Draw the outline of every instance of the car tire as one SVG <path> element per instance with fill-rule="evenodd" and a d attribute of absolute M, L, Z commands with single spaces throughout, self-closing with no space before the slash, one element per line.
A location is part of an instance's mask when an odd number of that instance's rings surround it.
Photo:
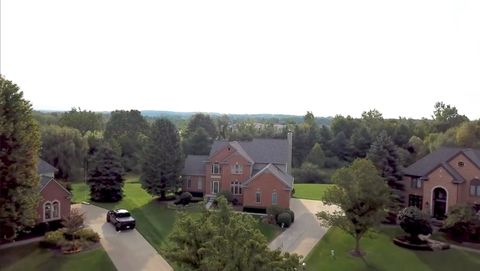
<path fill-rule="evenodd" d="M 119 225 L 115 225 L 115 228 L 118 233 L 121 229 Z"/>
<path fill-rule="evenodd" d="M 110 219 L 108 215 L 106 217 L 106 222 L 109 223 L 110 223 Z"/>

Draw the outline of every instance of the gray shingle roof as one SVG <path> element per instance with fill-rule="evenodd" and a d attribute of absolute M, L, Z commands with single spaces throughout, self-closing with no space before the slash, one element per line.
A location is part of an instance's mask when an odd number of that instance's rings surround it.
<path fill-rule="evenodd" d="M 453 148 L 441 148 L 424 157 L 405 169 L 404 172 L 405 175 L 420 177 L 424 177 L 437 167 L 441 165 L 455 178 L 454 182 L 459 183 L 464 181 L 464 178 L 452 167 L 448 163 L 449 160 L 453 158 L 462 151 L 476 166 L 480 167 L 480 150 L 471 149 Z"/>
<path fill-rule="evenodd" d="M 257 177 L 262 174 L 266 172 L 270 172 L 276 176 L 290 188 L 293 188 L 293 184 L 294 178 L 276 166 L 272 164 L 269 164 L 265 166 L 265 167 L 255 174 L 248 180 L 244 183 L 244 186 L 248 186 L 248 184 L 254 180 Z"/>
<path fill-rule="evenodd" d="M 40 174 L 44 174 L 58 171 L 58 169 L 57 169 L 53 166 L 42 159 L 39 159 L 37 166 L 37 173 Z"/>
<path fill-rule="evenodd" d="M 205 161 L 209 160 L 207 155 L 188 155 L 185 161 L 184 170 L 183 168 L 182 174 L 184 175 L 197 176 L 205 176 L 205 169 L 204 167 Z"/>
<path fill-rule="evenodd" d="M 51 177 L 41 175 L 40 178 L 40 190 L 41 190 L 52 180 L 54 179 Z"/>
<path fill-rule="evenodd" d="M 284 164 L 288 164 L 288 141 L 285 139 L 254 139 L 251 141 L 239 141 L 237 142 L 255 163 L 263 163 Z M 210 156 L 214 154 L 229 143 L 228 141 L 214 141 L 210 152 Z"/>

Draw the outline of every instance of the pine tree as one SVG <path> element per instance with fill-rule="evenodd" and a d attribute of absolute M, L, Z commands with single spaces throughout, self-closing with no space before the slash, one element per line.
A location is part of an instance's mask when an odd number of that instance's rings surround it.
<path fill-rule="evenodd" d="M 315 143 L 315 144 L 308 155 L 306 159 L 306 161 L 315 165 L 321 168 L 324 167 L 325 163 L 325 154 L 321 147 L 319 143 Z"/>
<path fill-rule="evenodd" d="M 92 200 L 102 202 L 115 202 L 120 201 L 123 197 L 123 183 L 124 185 L 123 173 L 124 171 L 120 159 L 114 151 L 110 147 L 102 146 L 98 150 L 94 158 L 94 164 L 89 173 L 88 179 L 87 181 L 90 187 L 90 195 Z"/>
<path fill-rule="evenodd" d="M 402 191 L 404 190 L 402 182 L 402 173 L 401 158 L 398 152 L 397 147 L 385 131 L 382 131 L 370 148 L 367 158 L 372 161 L 379 171 L 381 175 L 385 179 L 392 190 L 394 199 L 398 206 L 399 207 L 403 205 Z"/>
<path fill-rule="evenodd" d="M 162 118 L 156 120 L 153 124 L 149 135 L 147 139 L 142 168 L 142 174 L 140 179 L 143 187 L 148 193 L 165 198 L 167 192 L 174 192 L 180 186 L 179 181 L 179 174 L 183 167 L 183 157 L 180 145 L 180 141 L 178 132 L 175 126 L 168 119 Z"/>
<path fill-rule="evenodd" d="M 37 215 L 39 179 L 36 170 L 40 145 L 40 135 L 38 125 L 34 120 L 32 114 L 32 109 L 30 103 L 23 98 L 23 92 L 20 91 L 18 86 L 11 82 L 0 76 L 0 239 L 5 238 L 14 238 L 18 232 L 26 228 L 35 224 Z"/>

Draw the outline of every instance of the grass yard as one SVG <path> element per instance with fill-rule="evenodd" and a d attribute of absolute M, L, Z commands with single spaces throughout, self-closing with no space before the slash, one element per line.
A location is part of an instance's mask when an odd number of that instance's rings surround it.
<path fill-rule="evenodd" d="M 361 247 L 366 253 L 365 259 L 350 256 L 349 253 L 354 246 L 354 242 L 353 238 L 337 228 L 331 228 L 329 231 L 306 258 L 307 267 L 306 270 L 344 270 L 355 271 L 378 270 L 399 271 L 404 270 L 427 271 L 441 271 L 462 270 L 466 271 L 480 270 L 480 254 L 467 252 L 454 249 L 433 252 L 427 251 L 414 251 L 401 248 L 393 244 L 391 240 L 393 236 L 405 234 L 400 228 L 395 228 L 385 227 L 378 233 L 373 233 L 368 237 L 361 240 Z M 335 258 L 330 257 L 332 248 L 335 252 Z"/>
<path fill-rule="evenodd" d="M 294 197 L 297 198 L 303 199 L 318 200 L 322 200 L 323 196 L 325 192 L 329 187 L 334 186 L 331 184 L 295 184 L 294 188 L 295 192 Z"/>
<path fill-rule="evenodd" d="M 63 270 L 68 271 L 97 270 L 107 271 L 116 269 L 108 256 L 102 247 L 91 250 L 78 253 L 79 254 L 66 255 L 55 253 L 49 250 L 41 248 L 36 243 L 17 247 L 0 250 L 0 270 L 5 271 L 27 270 L 48 271 L 59 271 Z"/>
<path fill-rule="evenodd" d="M 96 205 L 107 209 L 124 208 L 130 211 L 137 221 L 137 229 L 152 245 L 158 251 L 164 249 L 168 249 L 168 236 L 172 230 L 177 211 L 167 208 L 166 202 L 160 202 L 142 189 L 141 184 L 137 182 L 129 181 L 124 186 L 124 196 L 123 200 L 117 203 L 93 203 Z M 72 186 L 73 197 L 76 202 L 89 201 L 89 194 L 88 187 L 83 183 L 74 183 Z M 276 226 L 264 224 L 259 221 L 258 228 L 266 237 L 269 241 L 276 237 L 281 230 Z M 200 215 L 200 209 L 189 209 L 186 211 Z"/>

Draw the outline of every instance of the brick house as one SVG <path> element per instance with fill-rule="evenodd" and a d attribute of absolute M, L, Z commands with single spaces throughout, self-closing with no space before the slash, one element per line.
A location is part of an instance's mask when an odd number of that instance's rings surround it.
<path fill-rule="evenodd" d="M 451 148 L 440 148 L 419 160 L 404 170 L 405 198 L 407 206 L 416 206 L 437 218 L 443 218 L 452 206 L 463 203 L 470 203 L 480 208 L 480 150 L 473 149 Z"/>
<path fill-rule="evenodd" d="M 62 219 L 70 214 L 71 201 L 70 203 L 71 194 L 68 190 L 54 179 L 54 173 L 58 170 L 48 163 L 41 159 L 40 158 L 37 167 L 37 172 L 40 177 L 40 184 L 39 188 L 40 194 L 40 200 L 37 209 L 38 216 L 37 217 L 37 222 L 39 223 L 57 221 Z"/>
<path fill-rule="evenodd" d="M 197 196 L 215 197 L 217 193 L 227 190 L 231 192 L 234 198 L 243 208 L 263 210 L 273 205 L 277 205 L 288 208 L 294 183 L 294 179 L 291 175 L 292 134 L 288 133 L 287 139 L 254 139 L 250 141 L 214 141 L 209 155 L 188 155 L 185 162 L 185 166 L 182 173 L 183 185 L 183 191 L 188 191 Z"/>

